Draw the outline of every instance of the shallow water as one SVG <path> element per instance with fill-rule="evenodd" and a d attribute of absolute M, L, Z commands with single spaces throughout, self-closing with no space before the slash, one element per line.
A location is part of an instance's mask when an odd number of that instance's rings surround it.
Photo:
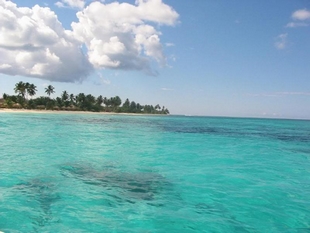
<path fill-rule="evenodd" d="M 161 116 L 131 116 L 88 114 L 56 114 L 0 113 L 0 231 L 7 232 L 257 232 L 310 232 L 310 121 L 193 117 Z"/>

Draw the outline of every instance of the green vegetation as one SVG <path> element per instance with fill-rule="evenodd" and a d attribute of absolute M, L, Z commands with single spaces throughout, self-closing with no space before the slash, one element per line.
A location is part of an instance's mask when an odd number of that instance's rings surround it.
<path fill-rule="evenodd" d="M 101 96 L 96 97 L 90 94 L 86 95 L 83 93 L 79 93 L 78 95 L 70 94 L 66 91 L 63 91 L 59 97 L 51 98 L 51 95 L 55 93 L 55 88 L 51 85 L 45 88 L 45 93 L 49 96 L 43 96 L 31 99 L 37 92 L 37 87 L 33 84 L 27 83 L 21 82 L 16 83 L 14 90 L 17 95 L 11 95 L 3 94 L 3 99 L 0 99 L 0 107 L 3 108 L 29 109 L 46 110 L 52 110 L 81 111 L 104 112 L 129 113 L 154 114 L 169 114 L 169 110 L 163 106 L 161 108 L 158 104 L 154 107 L 153 105 L 142 105 L 133 101 L 131 101 L 127 98 L 123 104 L 121 98 L 117 96 L 109 98 Z"/>

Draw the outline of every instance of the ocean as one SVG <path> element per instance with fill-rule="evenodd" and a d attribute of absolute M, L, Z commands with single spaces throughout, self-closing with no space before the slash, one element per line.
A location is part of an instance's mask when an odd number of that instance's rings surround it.
<path fill-rule="evenodd" d="M 310 232 L 310 121 L 300 120 L 200 117 L 168 116 L 142 116 L 87 114 L 0 113 L 0 231 L 7 233 L 26 232 L 120 232 L 155 232 L 220 232 Z"/>

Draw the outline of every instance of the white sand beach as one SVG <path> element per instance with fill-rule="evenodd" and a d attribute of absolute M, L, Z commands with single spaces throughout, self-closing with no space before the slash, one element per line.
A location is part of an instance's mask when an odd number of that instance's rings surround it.
<path fill-rule="evenodd" d="M 155 114 L 150 114 L 132 113 L 124 113 L 106 112 L 99 112 L 81 111 L 75 111 L 57 110 L 41 110 L 23 109 L 16 109 L 0 108 L 0 113 L 30 113 L 53 114 L 93 114 L 112 115 L 125 115 L 140 116 L 157 115 Z"/>

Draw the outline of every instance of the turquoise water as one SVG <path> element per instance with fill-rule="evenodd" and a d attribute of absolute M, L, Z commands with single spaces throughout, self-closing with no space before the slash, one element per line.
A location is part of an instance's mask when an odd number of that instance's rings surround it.
<path fill-rule="evenodd" d="M 89 114 L 54 114 L 0 113 L 0 230 L 6 233 L 13 232 L 171 232 L 310 232 L 310 121 L 223 118 L 162 116 L 132 116 Z"/>

